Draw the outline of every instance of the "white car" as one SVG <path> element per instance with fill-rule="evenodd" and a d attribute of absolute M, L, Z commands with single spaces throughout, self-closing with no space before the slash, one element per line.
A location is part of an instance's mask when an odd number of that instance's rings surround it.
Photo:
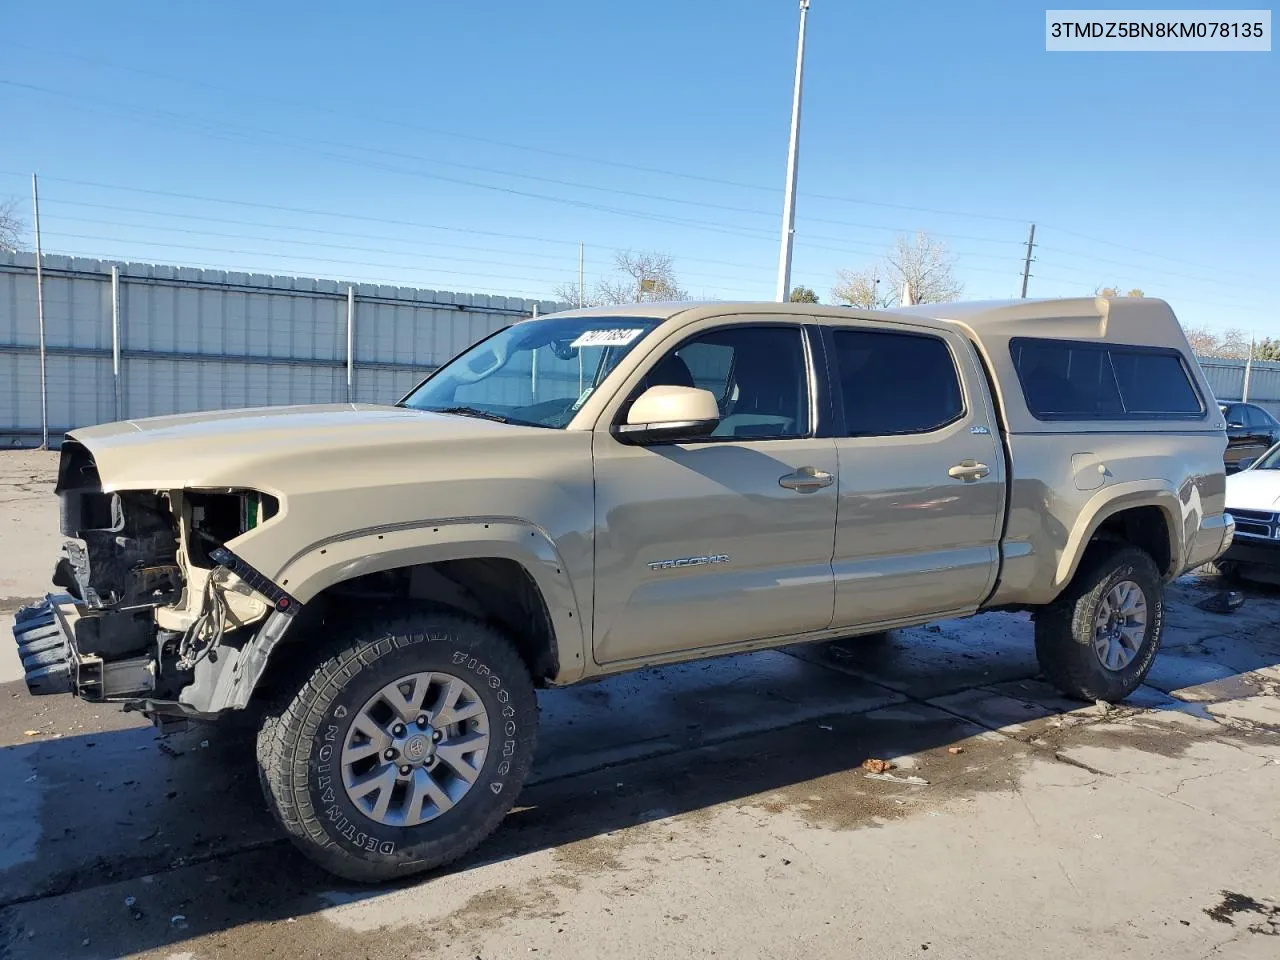
<path fill-rule="evenodd" d="M 1252 462 L 1245 461 L 1245 468 L 1226 477 L 1226 509 L 1236 519 L 1235 535 L 1232 545 L 1217 563 L 1225 573 L 1238 575 L 1247 579 L 1280 584 L 1280 443 Z"/>

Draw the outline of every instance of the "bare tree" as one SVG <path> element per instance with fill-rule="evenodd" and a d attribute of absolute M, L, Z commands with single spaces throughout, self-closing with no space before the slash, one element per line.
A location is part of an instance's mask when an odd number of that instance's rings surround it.
<path fill-rule="evenodd" d="M 1131 298 L 1141 298 L 1145 296 L 1144 290 L 1137 288 L 1132 288 L 1126 293 L 1120 293 L 1119 288 L 1110 286 L 1106 287 L 1100 287 L 1095 289 L 1095 295 L 1100 297 L 1113 299 L 1126 297 Z"/>
<path fill-rule="evenodd" d="M 614 258 L 616 275 L 599 280 L 594 290 L 580 296 L 577 283 L 560 284 L 554 292 L 558 299 L 574 304 L 593 305 L 688 300 L 690 295 L 678 283 L 671 255 L 653 251 L 634 252 L 626 250 L 615 252 Z"/>
<path fill-rule="evenodd" d="M 553 291 L 553 296 L 557 301 L 575 306 L 584 306 L 595 305 L 589 295 L 581 292 L 577 283 L 571 282 L 557 285 Z"/>
<path fill-rule="evenodd" d="M 831 292 L 833 300 L 864 309 L 883 309 L 896 305 L 900 302 L 899 297 L 882 278 L 884 268 L 855 271 L 842 269 L 837 272 L 837 282 Z"/>
<path fill-rule="evenodd" d="M 1243 331 L 1233 328 L 1220 333 L 1213 331 L 1206 327 L 1184 327 L 1184 332 L 1195 354 L 1204 357 L 1231 358 L 1239 359 L 1248 357 L 1250 341 L 1248 336 Z"/>
<path fill-rule="evenodd" d="M 963 291 L 963 286 L 954 275 L 956 259 L 945 243 L 923 232 L 918 232 L 913 240 L 903 236 L 896 238 L 894 249 L 886 259 L 899 291 L 909 290 L 912 303 L 934 303 L 951 301 L 959 298 Z"/>
<path fill-rule="evenodd" d="M 17 213 L 18 205 L 16 200 L 11 200 L 4 202 L 0 202 L 0 250 L 17 250 L 20 238 L 24 231 L 25 225 Z"/>
<path fill-rule="evenodd" d="M 921 231 L 914 238 L 899 236 L 881 265 L 858 271 L 839 270 L 837 284 L 832 291 L 833 298 L 845 303 L 866 308 L 887 308 L 901 303 L 906 293 L 912 303 L 934 303 L 955 300 L 961 296 L 964 288 L 954 274 L 956 259 L 944 242 Z"/>
<path fill-rule="evenodd" d="M 624 279 L 602 282 L 601 290 L 607 303 L 614 303 L 686 300 L 689 294 L 679 286 L 675 273 L 672 256 L 654 251 L 642 251 L 637 253 L 627 250 L 615 252 L 615 265 L 618 272 L 624 275 Z"/>

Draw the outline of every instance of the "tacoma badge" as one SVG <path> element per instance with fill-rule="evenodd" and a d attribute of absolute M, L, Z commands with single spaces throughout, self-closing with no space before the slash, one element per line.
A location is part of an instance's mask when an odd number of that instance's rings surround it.
<path fill-rule="evenodd" d="M 728 555 L 718 554 L 698 556 L 669 560 L 650 562 L 646 565 L 652 570 L 662 570 L 720 563 L 727 563 L 731 560 Z"/>

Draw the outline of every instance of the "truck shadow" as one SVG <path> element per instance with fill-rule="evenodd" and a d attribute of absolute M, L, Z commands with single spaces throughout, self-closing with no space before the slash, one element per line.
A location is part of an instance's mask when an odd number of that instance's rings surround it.
<path fill-rule="evenodd" d="M 532 781 L 498 832 L 469 857 L 433 874 L 378 888 L 352 888 L 313 867 L 283 839 L 263 808 L 247 730 L 195 728 L 161 742 L 149 726 L 87 732 L 0 747 L 0 934 L 16 956 L 104 956 L 156 949 L 234 931 L 238 937 L 274 921 L 305 921 L 327 908 L 420 886 L 424 896 L 440 878 L 532 855 L 549 857 L 561 873 L 609 868 L 636 828 L 727 804 L 769 815 L 784 812 L 836 829 L 875 828 L 933 803 L 1014 787 L 1030 741 L 1084 705 L 1058 697 L 1038 681 L 1026 617 L 1005 613 L 870 638 L 754 653 L 645 671 L 594 684 L 540 693 L 541 743 Z M 1239 654 L 1255 666 L 1280 664 L 1280 650 L 1270 655 L 1275 631 L 1220 617 L 1218 637 L 1238 628 L 1267 636 Z M 892 774 L 928 782 L 870 779 L 861 764 L 872 758 L 899 761 Z M 85 727 L 107 708 L 77 702 L 63 712 Z M 1174 648 L 1170 657 L 1206 660 L 1200 633 L 1195 643 Z M 1256 616 L 1273 618 L 1280 601 L 1267 597 Z M 1162 693 L 1145 688 L 1138 702 L 1159 707 Z M 1202 621 L 1179 604 L 1192 629 Z"/>

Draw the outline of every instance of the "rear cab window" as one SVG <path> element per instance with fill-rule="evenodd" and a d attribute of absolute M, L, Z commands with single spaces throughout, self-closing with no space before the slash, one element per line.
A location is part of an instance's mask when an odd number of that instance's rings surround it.
<path fill-rule="evenodd" d="M 1037 420 L 1122 420 L 1201 419 L 1207 410 L 1181 354 L 1177 350 L 1153 347 L 1017 337 L 1009 343 L 1012 357 L 1029 411 Z"/>

